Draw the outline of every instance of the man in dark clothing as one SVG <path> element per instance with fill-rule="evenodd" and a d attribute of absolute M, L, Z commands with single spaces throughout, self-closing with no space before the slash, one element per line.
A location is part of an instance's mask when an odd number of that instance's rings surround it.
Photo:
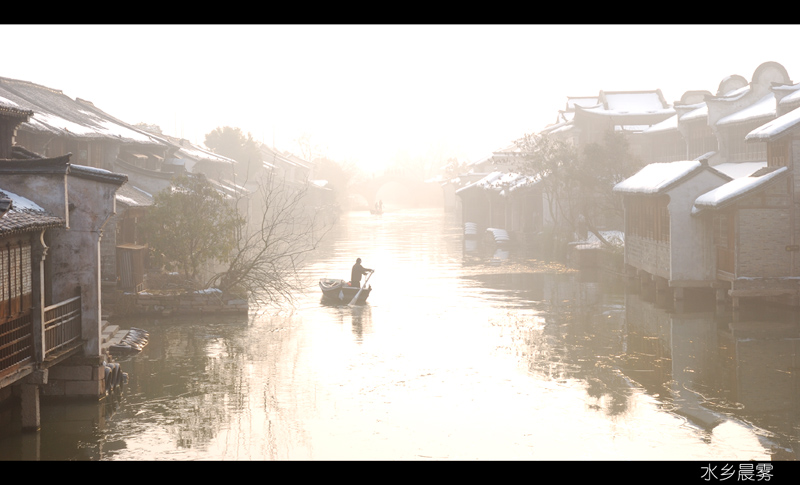
<path fill-rule="evenodd" d="M 361 258 L 357 258 L 356 262 L 353 266 L 351 272 L 351 285 L 354 287 L 360 287 L 360 283 L 362 275 L 365 275 L 374 271 L 374 270 L 368 268 L 364 268 L 361 264 Z"/>

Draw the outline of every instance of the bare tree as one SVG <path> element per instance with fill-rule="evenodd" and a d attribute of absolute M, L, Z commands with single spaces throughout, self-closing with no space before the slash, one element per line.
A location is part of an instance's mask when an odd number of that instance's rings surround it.
<path fill-rule="evenodd" d="M 306 256 L 317 248 L 323 237 L 333 227 L 324 219 L 324 213 L 305 203 L 309 184 L 300 186 L 276 179 L 273 174 L 258 183 L 258 194 L 263 204 L 256 216 L 241 227 L 236 239 L 236 246 L 224 270 L 212 276 L 206 287 L 215 287 L 227 293 L 247 293 L 257 305 L 287 303 L 292 304 L 306 286 L 300 277 L 299 269 Z"/>
<path fill-rule="evenodd" d="M 540 177 L 541 183 L 550 221 L 548 225 L 550 232 L 549 241 L 554 242 L 560 237 L 564 237 L 564 232 L 574 232 L 576 225 L 576 217 L 575 179 L 571 176 L 572 168 L 576 163 L 578 156 L 577 150 L 570 144 L 551 136 L 536 134 L 529 134 L 515 142 L 521 153 L 520 163 L 516 169 L 526 175 L 532 175 Z"/>
<path fill-rule="evenodd" d="M 622 208 L 620 199 L 612 190 L 614 184 L 632 175 L 641 166 L 641 161 L 630 152 L 628 141 L 623 134 L 608 131 L 601 142 L 587 144 L 580 150 L 571 144 L 548 135 L 527 135 L 518 141 L 517 145 L 523 154 L 522 162 L 519 168 L 522 173 L 540 175 L 552 222 L 551 237 L 557 237 L 561 229 L 584 234 L 588 231 L 592 233 L 605 245 L 614 246 L 603 237 L 600 227 L 622 219 Z"/>

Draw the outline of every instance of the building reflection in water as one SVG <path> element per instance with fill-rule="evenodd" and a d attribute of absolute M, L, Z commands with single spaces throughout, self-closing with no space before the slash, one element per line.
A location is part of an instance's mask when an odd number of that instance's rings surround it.
<path fill-rule="evenodd" d="M 664 411 L 682 416 L 695 426 L 709 433 L 726 421 L 754 428 L 760 442 L 778 460 L 797 460 L 800 437 L 798 367 L 798 350 L 800 346 L 800 325 L 796 313 L 757 305 L 744 306 L 734 315 L 717 306 L 713 295 L 695 295 L 677 307 L 651 294 L 638 294 L 621 284 L 613 287 L 588 273 L 569 275 L 521 274 L 499 274 L 474 277 L 485 286 L 515 292 L 531 311 L 510 313 L 502 325 L 511 330 L 514 350 L 531 373 L 560 383 L 573 378 L 582 380 L 595 409 L 610 416 L 627 413 L 633 389 L 641 389 L 655 399 Z"/>
<path fill-rule="evenodd" d="M 675 412 L 684 415 L 698 425 L 711 429 L 729 418 L 749 422 L 775 435 L 768 444 L 779 459 L 797 459 L 796 452 L 787 451 L 798 439 L 798 392 L 797 361 L 800 326 L 792 313 L 755 304 L 735 316 L 716 308 L 708 309 L 701 301 L 686 305 L 678 312 L 662 308 L 634 294 L 626 294 L 626 332 L 629 343 L 626 360 L 630 363 L 626 373 L 643 375 L 638 381 L 652 391 L 665 390 L 664 400 L 673 406 Z M 648 372 L 653 376 L 649 379 L 644 375 Z"/>

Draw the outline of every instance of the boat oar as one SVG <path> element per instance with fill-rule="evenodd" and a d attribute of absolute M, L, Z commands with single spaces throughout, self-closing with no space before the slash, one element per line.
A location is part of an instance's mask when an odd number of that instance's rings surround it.
<path fill-rule="evenodd" d="M 369 274 L 365 280 L 364 283 L 349 304 L 349 306 L 351 306 L 356 302 L 367 283 L 369 279 L 374 272 L 374 270 L 369 273 Z"/>

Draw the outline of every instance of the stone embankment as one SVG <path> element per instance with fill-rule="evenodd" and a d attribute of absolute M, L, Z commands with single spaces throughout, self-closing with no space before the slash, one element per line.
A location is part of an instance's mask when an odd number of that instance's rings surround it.
<path fill-rule="evenodd" d="M 169 316 L 200 314 L 216 314 L 247 313 L 249 308 L 248 303 L 246 299 L 228 296 L 216 289 L 210 289 L 193 292 L 158 291 L 145 291 L 137 293 L 126 293 L 118 296 L 114 306 L 114 316 L 129 316 L 146 315 Z"/>

